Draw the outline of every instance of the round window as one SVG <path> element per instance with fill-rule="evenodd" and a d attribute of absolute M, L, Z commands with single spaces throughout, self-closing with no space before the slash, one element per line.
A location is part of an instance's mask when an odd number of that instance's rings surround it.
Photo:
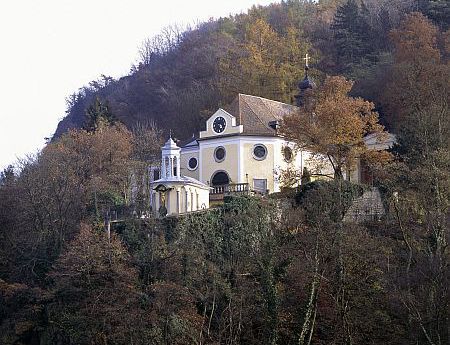
<path fill-rule="evenodd" d="M 261 144 L 257 144 L 259 145 L 255 145 L 253 151 L 254 158 L 258 160 L 262 160 L 266 158 L 267 152 L 267 150 L 265 146 Z"/>
<path fill-rule="evenodd" d="M 293 158 L 293 152 L 291 148 L 287 146 L 286 145 L 283 149 L 283 153 L 284 159 L 286 162 L 291 162 Z"/>
<path fill-rule="evenodd" d="M 195 170 L 197 168 L 198 164 L 197 158 L 193 157 L 191 158 L 190 158 L 188 162 L 188 166 L 189 170 Z"/>
<path fill-rule="evenodd" d="M 220 162 L 224 160 L 226 155 L 226 151 L 225 151 L 224 147 L 217 147 L 214 152 L 214 157 L 217 162 Z"/>

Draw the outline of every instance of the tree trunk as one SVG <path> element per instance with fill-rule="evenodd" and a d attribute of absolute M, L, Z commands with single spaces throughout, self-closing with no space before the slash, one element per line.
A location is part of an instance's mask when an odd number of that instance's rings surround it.
<path fill-rule="evenodd" d="M 310 290 L 309 299 L 301 331 L 299 337 L 298 345 L 306 345 L 310 343 L 314 329 L 315 321 L 317 306 L 317 299 L 320 286 L 319 264 L 318 249 L 318 239 L 317 239 L 315 252 L 314 263 L 314 274 L 313 279 Z"/>

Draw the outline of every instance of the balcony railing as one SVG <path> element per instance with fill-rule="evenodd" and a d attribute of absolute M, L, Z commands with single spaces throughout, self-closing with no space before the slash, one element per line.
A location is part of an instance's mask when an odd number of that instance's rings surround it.
<path fill-rule="evenodd" d="M 241 194 L 248 194 L 250 193 L 249 184 L 247 183 L 235 183 L 233 184 L 229 184 L 213 186 L 213 190 L 209 194 L 216 195 L 220 195 Z"/>
<path fill-rule="evenodd" d="M 250 185 L 247 183 L 233 183 L 231 184 L 219 185 L 211 187 L 214 188 L 210 192 L 210 201 L 223 201 L 224 196 L 231 195 L 264 195 L 268 194 L 268 191 L 262 191 L 254 190 L 250 189 Z"/>

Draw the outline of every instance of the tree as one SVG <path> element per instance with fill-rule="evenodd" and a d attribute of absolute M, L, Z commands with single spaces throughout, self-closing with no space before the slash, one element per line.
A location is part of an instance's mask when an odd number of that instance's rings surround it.
<path fill-rule="evenodd" d="M 95 99 L 94 103 L 89 106 L 86 110 L 86 122 L 84 128 L 88 131 L 95 131 L 102 127 L 106 125 L 111 125 L 115 122 L 115 118 L 111 111 L 109 106 L 107 102 L 103 103 L 98 96 Z"/>
<path fill-rule="evenodd" d="M 390 114 L 390 123 L 397 129 L 396 123 L 409 124 L 414 127 L 419 124 L 417 120 L 410 117 L 412 114 L 417 114 L 424 109 L 433 109 L 436 115 L 428 118 L 438 124 L 440 114 L 441 122 L 445 123 L 445 111 L 448 106 L 448 89 L 449 68 L 443 61 L 438 45 L 439 31 L 426 17 L 419 13 L 411 13 L 405 19 L 399 28 L 392 31 L 390 36 L 394 46 L 394 62 L 384 89 L 383 102 Z M 434 138 L 444 138 L 440 135 Z M 410 118 L 411 122 L 406 121 Z"/>
<path fill-rule="evenodd" d="M 133 189 L 135 192 L 132 196 L 132 200 L 138 214 L 142 214 L 142 212 L 149 212 L 150 206 L 149 200 L 150 192 L 149 167 L 157 164 L 160 160 L 160 156 L 162 141 L 162 133 L 154 123 L 144 124 L 138 123 L 133 127 L 132 134 L 132 155 L 133 167 L 131 172 L 132 176 Z"/>
<path fill-rule="evenodd" d="M 323 84 L 309 95 L 304 107 L 299 108 L 298 112 L 283 119 L 282 131 L 287 137 L 296 142 L 297 146 L 327 158 L 334 171 L 335 178 L 341 179 L 345 170 L 350 171 L 354 166 L 356 160 L 368 151 L 363 139 L 368 134 L 373 133 L 383 138 L 383 126 L 378 123 L 378 114 L 374 109 L 374 104 L 359 98 L 353 98 L 348 95 L 352 87 L 353 83 L 342 77 L 327 77 Z"/>
<path fill-rule="evenodd" d="M 8 283 L 0 278 L 0 342 L 5 345 L 9 345 L 21 343 L 26 344 L 39 343 L 39 333 L 45 325 L 45 305 L 47 301 L 48 295 L 44 290 L 37 288 L 32 288 L 24 284 L 16 283 Z"/>
<path fill-rule="evenodd" d="M 109 241 L 105 234 L 82 223 L 79 233 L 58 260 L 49 276 L 53 282 L 52 292 L 53 296 L 52 300 L 47 307 L 48 311 L 49 326 L 46 330 L 46 338 L 51 344 L 60 342 L 81 344 L 104 343 L 134 343 L 139 344 L 148 343 L 150 339 L 146 338 L 151 329 L 145 330 L 145 317 L 139 303 L 140 294 L 137 285 L 137 273 L 131 265 L 128 253 L 117 237 L 113 235 Z"/>
<path fill-rule="evenodd" d="M 9 267 L 9 279 L 29 284 L 45 282 L 45 275 L 68 241 L 72 240 L 78 231 L 80 221 L 87 218 L 95 219 L 114 205 L 127 203 L 130 192 L 129 183 L 131 144 L 131 133 L 120 125 L 105 128 L 101 131 L 89 132 L 82 130 L 69 132 L 56 141 L 49 144 L 36 156 L 22 161 L 17 177 L 6 185 L 0 185 L 0 218 L 2 245 L 5 251 L 5 259 L 3 263 Z"/>
<path fill-rule="evenodd" d="M 450 202 L 450 115 L 448 101 L 450 97 L 448 81 L 450 77 L 450 69 L 438 47 L 438 29 L 420 13 L 411 13 L 391 35 L 394 45 L 394 65 L 392 69 L 392 79 L 387 86 L 393 94 L 387 96 L 389 108 L 396 112 L 395 127 L 398 132 L 397 161 L 385 167 L 386 171 L 384 186 L 392 198 L 393 214 L 401 240 L 401 255 L 399 262 L 404 271 L 390 279 L 392 283 L 399 292 L 397 296 L 404 308 L 404 312 L 407 317 L 411 341 L 432 344 L 445 343 L 449 341 L 449 334 L 444 325 L 448 325 L 449 315 L 449 281 L 450 253 L 449 248 L 450 232 L 448 221 Z"/>
<path fill-rule="evenodd" d="M 247 24 L 244 39 L 231 49 L 226 56 L 219 61 L 220 79 L 220 86 L 225 99 L 230 98 L 230 94 L 234 97 L 237 92 L 251 94 L 290 103 L 296 83 L 303 74 L 302 58 L 309 44 L 300 37 L 298 31 L 292 27 L 286 28 L 286 35 L 280 36 L 264 19 L 256 19 Z"/>
<path fill-rule="evenodd" d="M 450 18 L 450 5 L 448 1 L 436 0 L 418 0 L 418 9 L 437 24 L 444 32 L 449 28 Z"/>
<path fill-rule="evenodd" d="M 14 166 L 10 165 L 1 172 L 0 173 L 0 186 L 5 186 L 10 184 L 14 182 L 15 181 L 15 177 Z"/>
<path fill-rule="evenodd" d="M 363 192 L 361 187 L 350 182 L 339 180 L 315 181 L 301 186 L 296 199 L 299 208 L 291 209 L 285 208 L 281 218 L 291 220 L 287 225 L 293 235 L 283 247 L 291 259 L 287 275 L 283 281 L 285 294 L 283 306 L 286 318 L 293 314 L 298 319 L 294 321 L 296 338 L 295 343 L 303 345 L 314 344 L 363 344 L 367 343 L 378 344 L 392 343 L 401 344 L 391 338 L 399 324 L 392 320 L 396 315 L 387 307 L 387 296 L 390 290 L 385 290 L 385 283 L 381 267 L 382 259 L 380 244 L 387 239 L 379 239 L 371 235 L 367 228 L 361 225 L 344 222 L 343 217 L 350 206 Z M 288 215 L 295 212 L 298 216 L 297 221 Z"/>
<path fill-rule="evenodd" d="M 373 47 L 373 42 L 367 38 L 371 38 L 371 28 L 365 20 L 361 10 L 355 0 L 348 0 L 337 9 L 331 28 L 333 32 L 336 45 L 337 60 L 344 71 L 350 71 L 353 65 L 359 63 L 366 55 L 372 51 Z"/>

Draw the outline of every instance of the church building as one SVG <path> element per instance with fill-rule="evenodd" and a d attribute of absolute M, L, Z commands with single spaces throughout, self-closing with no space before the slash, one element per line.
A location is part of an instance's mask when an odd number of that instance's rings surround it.
<path fill-rule="evenodd" d="M 301 171 L 307 164 L 309 153 L 300 151 L 296 152 L 294 143 L 287 140 L 279 134 L 279 127 L 283 117 L 296 111 L 297 107 L 255 96 L 239 94 L 231 105 L 226 109 L 218 109 L 206 122 L 205 130 L 199 133 L 199 136 L 181 147 L 181 168 L 184 175 L 192 177 L 213 188 L 212 193 L 220 193 L 223 186 L 230 186 L 230 188 L 248 188 L 252 191 L 262 194 L 272 193 L 280 191 L 280 173 L 290 166 Z"/>
<path fill-rule="evenodd" d="M 282 172 L 288 169 L 301 172 L 306 168 L 310 171 L 316 170 L 316 161 L 311 153 L 297 148 L 295 144 L 281 135 L 279 129 L 283 117 L 295 112 L 302 106 L 306 90 L 314 88 L 314 83 L 308 76 L 308 66 L 306 63 L 304 79 L 299 83 L 299 93 L 296 97 L 296 106 L 251 95 L 239 94 L 227 108 L 220 108 L 206 121 L 205 130 L 178 147 L 171 137 L 162 149 L 161 178 L 151 183 L 153 191 L 152 202 L 153 209 L 162 215 L 184 213 L 209 208 L 209 203 L 221 200 L 225 194 L 268 194 L 280 191 L 282 187 L 280 177 Z M 356 170 L 346 177 L 357 183 L 361 182 L 361 166 L 359 162 Z M 333 170 L 330 164 L 321 166 L 320 175 L 333 177 Z M 386 149 L 392 142 L 380 146 L 373 149 Z M 368 146 L 375 145 L 374 138 L 368 138 Z"/>
<path fill-rule="evenodd" d="M 181 147 L 181 167 L 183 174 L 196 179 L 212 187 L 211 195 L 224 193 L 224 188 L 231 192 L 238 192 L 242 189 L 255 193 L 266 194 L 280 191 L 281 185 L 280 177 L 281 172 L 289 168 L 301 172 L 305 167 L 309 169 L 311 162 L 311 155 L 308 151 L 295 150 L 296 145 L 279 134 L 279 128 L 283 117 L 295 113 L 302 104 L 305 91 L 314 88 L 316 84 L 308 77 L 308 56 L 306 56 L 305 77 L 299 84 L 299 93 L 296 97 L 297 106 L 287 104 L 252 95 L 238 94 L 234 101 L 225 109 L 219 109 L 206 121 L 205 130 L 200 132 L 198 137 L 192 139 Z M 331 166 L 322 174 L 329 173 L 331 177 L 333 172 Z"/>
<path fill-rule="evenodd" d="M 309 152 L 295 150 L 295 145 L 281 136 L 278 131 L 282 118 L 297 110 L 295 106 L 255 96 L 239 94 L 229 108 L 217 110 L 206 122 L 205 130 L 200 132 L 198 137 L 191 139 L 179 148 L 171 137 L 162 148 L 162 159 L 159 179 L 152 182 L 152 208 L 161 215 L 179 214 L 209 208 L 209 201 L 221 200 L 225 194 L 266 194 L 281 191 L 280 173 L 289 167 L 301 171 L 308 166 Z"/>

